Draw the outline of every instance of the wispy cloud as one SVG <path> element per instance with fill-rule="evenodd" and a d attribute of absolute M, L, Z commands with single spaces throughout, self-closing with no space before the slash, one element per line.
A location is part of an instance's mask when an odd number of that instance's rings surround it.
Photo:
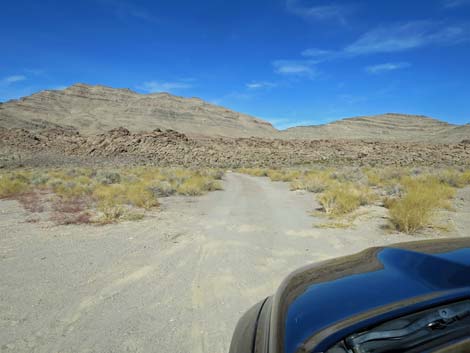
<path fill-rule="evenodd" d="M 385 63 L 366 67 L 365 69 L 368 73 L 375 74 L 379 74 L 383 73 L 397 70 L 407 68 L 411 66 L 411 64 L 406 62 L 400 62 L 398 63 Z"/>
<path fill-rule="evenodd" d="M 22 75 L 13 75 L 5 77 L 4 78 L 0 80 L 0 82 L 4 85 L 9 85 L 18 82 L 23 81 L 27 79 L 26 76 Z"/>
<path fill-rule="evenodd" d="M 277 86 L 278 85 L 272 82 L 262 81 L 253 81 L 249 83 L 248 83 L 245 85 L 247 89 L 253 90 L 266 89 L 273 88 Z"/>
<path fill-rule="evenodd" d="M 351 8 L 347 6 L 335 4 L 321 5 L 314 5 L 310 4 L 305 0 L 286 0 L 286 7 L 289 12 L 293 14 L 303 18 L 307 20 L 324 21 L 329 20 L 333 20 L 339 23 L 343 24 L 347 23 L 346 19 L 347 15 L 351 12 Z"/>
<path fill-rule="evenodd" d="M 110 12 L 120 20 L 125 21 L 130 20 L 128 19 L 141 20 L 151 22 L 160 22 L 159 18 L 146 8 L 139 6 L 134 2 L 127 0 L 97 0 L 101 3 L 108 8 Z"/>
<path fill-rule="evenodd" d="M 322 58 L 329 57 L 334 54 L 336 53 L 334 52 L 329 50 L 325 50 L 316 48 L 310 48 L 305 50 L 300 54 L 305 57 L 316 58 Z"/>
<path fill-rule="evenodd" d="M 439 45 L 450 45 L 458 43 L 468 39 L 466 28 L 458 25 L 451 25 L 443 26 L 440 24 L 429 21 L 415 21 L 406 23 L 380 27 L 365 33 L 356 41 L 344 48 L 343 53 L 350 55 L 359 55 L 379 53 L 387 53 L 404 51 L 434 44 Z"/>
<path fill-rule="evenodd" d="M 445 8 L 456 8 L 464 5 L 468 5 L 470 4 L 470 0 L 443 0 L 442 3 Z"/>
<path fill-rule="evenodd" d="M 315 62 L 307 60 L 277 60 L 272 63 L 275 72 L 279 74 L 292 76 L 312 78 L 316 77 L 317 71 L 314 66 Z"/>
<path fill-rule="evenodd" d="M 169 82 L 147 81 L 136 87 L 141 90 L 149 93 L 166 92 L 174 92 L 179 90 L 192 88 L 194 85 L 189 82 L 181 81 Z"/>

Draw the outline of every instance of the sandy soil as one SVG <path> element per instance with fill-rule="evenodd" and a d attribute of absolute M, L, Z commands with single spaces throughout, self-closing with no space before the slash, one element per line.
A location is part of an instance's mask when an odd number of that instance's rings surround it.
<path fill-rule="evenodd" d="M 227 352 L 232 332 L 240 315 L 253 304 L 273 292 L 288 273 L 305 264 L 358 251 L 371 246 L 436 236 L 432 233 L 414 237 L 397 234 L 387 234 L 381 227 L 387 222 L 380 208 L 371 208 L 352 229 L 323 229 L 313 226 L 324 221 L 310 215 L 317 206 L 311 194 L 290 192 L 287 184 L 273 183 L 266 179 L 228 173 L 222 190 L 196 199 L 177 197 L 165 199 L 160 212 L 142 221 L 105 226 L 51 226 L 44 223 L 26 223 L 27 214 L 15 201 L 0 201 L 0 352 L 195 352 Z M 460 190 L 455 211 L 446 216 L 454 226 L 454 230 L 444 236 L 463 236 L 470 226 L 470 189 Z"/>

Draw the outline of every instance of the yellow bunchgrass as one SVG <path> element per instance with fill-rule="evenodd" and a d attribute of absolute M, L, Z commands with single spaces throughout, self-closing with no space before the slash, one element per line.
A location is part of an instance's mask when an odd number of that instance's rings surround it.
<path fill-rule="evenodd" d="M 319 202 L 326 214 L 333 216 L 342 216 L 350 213 L 362 206 L 372 203 L 376 198 L 375 194 L 365 186 L 352 183 L 336 183 L 328 188 L 325 192 L 321 193 L 318 197 Z"/>
<path fill-rule="evenodd" d="M 401 182 L 405 189 L 405 193 L 403 197 L 395 200 L 389 200 L 386 205 L 389 207 L 390 218 L 392 223 L 399 231 L 407 233 L 413 233 L 428 226 L 432 226 L 436 211 L 441 208 L 451 208 L 451 201 L 455 194 L 456 190 L 451 186 L 441 181 L 438 177 L 432 176 L 424 176 L 415 178 L 405 177 Z"/>

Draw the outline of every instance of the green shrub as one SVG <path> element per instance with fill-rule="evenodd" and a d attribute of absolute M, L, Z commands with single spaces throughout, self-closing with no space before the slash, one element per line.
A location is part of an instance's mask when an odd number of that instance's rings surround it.
<path fill-rule="evenodd" d="M 102 184 L 109 185 L 113 184 L 117 184 L 121 182 L 121 176 L 120 174 L 116 172 L 105 171 L 101 171 L 97 173 L 96 179 Z"/>
<path fill-rule="evenodd" d="M 176 189 L 170 182 L 166 181 L 159 181 L 161 182 L 156 182 L 149 185 L 149 190 L 152 192 L 155 197 L 167 197 L 172 195 L 176 193 Z"/>

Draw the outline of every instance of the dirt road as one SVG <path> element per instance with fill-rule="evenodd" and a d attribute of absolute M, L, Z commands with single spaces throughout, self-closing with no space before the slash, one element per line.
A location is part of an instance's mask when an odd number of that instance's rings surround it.
<path fill-rule="evenodd" d="M 253 304 L 273 292 L 288 273 L 305 264 L 357 251 L 370 246 L 416 238 L 399 235 L 383 235 L 380 216 L 349 230 L 313 228 L 312 224 L 318 221 L 309 214 L 316 207 L 312 195 L 290 192 L 286 184 L 273 183 L 266 179 L 228 173 L 225 179 L 223 191 L 192 199 L 177 197 L 164 200 L 161 211 L 143 221 L 104 226 L 63 226 L 57 227 L 25 222 L 26 214 L 15 201 L 0 201 L 0 352 L 175 352 L 212 353 L 227 352 L 232 331 L 240 315 Z"/>

